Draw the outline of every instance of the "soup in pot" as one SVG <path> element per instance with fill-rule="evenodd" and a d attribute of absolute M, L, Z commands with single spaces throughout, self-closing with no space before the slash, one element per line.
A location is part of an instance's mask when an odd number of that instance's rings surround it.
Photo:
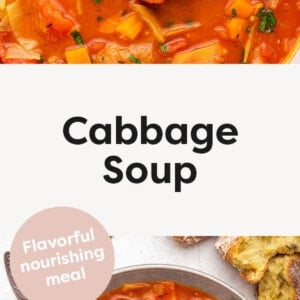
<path fill-rule="evenodd" d="M 172 281 L 158 281 L 156 282 L 147 282 L 127 283 L 120 287 L 116 289 L 106 293 L 98 298 L 97 300 L 217 300 L 214 297 L 209 295 L 203 291 L 195 288 L 179 284 Z"/>
<path fill-rule="evenodd" d="M 290 61 L 298 49 L 300 26 L 300 0 L 138 0 L 0 0 L 0 63 L 61 63 L 80 64 L 87 63 L 106 64 L 117 63 L 121 64 L 164 63 L 186 64 L 195 63 L 285 63 Z"/>

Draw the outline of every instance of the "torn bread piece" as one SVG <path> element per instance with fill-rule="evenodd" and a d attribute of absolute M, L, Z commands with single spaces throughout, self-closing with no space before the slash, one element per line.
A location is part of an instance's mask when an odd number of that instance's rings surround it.
<path fill-rule="evenodd" d="M 173 236 L 173 239 L 187 245 L 193 245 L 198 243 L 203 240 L 207 238 L 207 236 Z"/>
<path fill-rule="evenodd" d="M 264 275 L 260 282 L 258 287 L 259 293 L 258 300 L 300 300 L 300 255 L 291 255 L 293 256 L 285 255 L 281 255 L 273 258 L 269 261 L 267 270 Z"/>
<path fill-rule="evenodd" d="M 268 261 L 278 254 L 286 254 L 290 255 L 300 252 L 300 236 L 242 236 L 238 237 L 220 237 L 216 243 L 216 247 L 222 257 L 239 270 L 241 276 L 247 281 L 254 284 L 259 282 L 263 276 L 267 268 Z"/>

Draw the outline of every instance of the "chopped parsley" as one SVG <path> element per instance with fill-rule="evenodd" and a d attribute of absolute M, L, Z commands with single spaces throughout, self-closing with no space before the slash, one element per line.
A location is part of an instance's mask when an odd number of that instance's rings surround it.
<path fill-rule="evenodd" d="M 101 22 L 103 19 L 103 17 L 101 16 L 97 16 L 96 18 L 97 22 Z"/>
<path fill-rule="evenodd" d="M 165 27 L 168 28 L 169 28 L 173 26 L 174 25 L 174 21 L 171 19 L 167 21 L 166 20 Z"/>
<path fill-rule="evenodd" d="M 79 31 L 75 30 L 74 29 L 71 33 L 71 35 L 73 38 L 76 44 L 81 45 L 85 44 L 84 43 L 83 39 Z"/>
<path fill-rule="evenodd" d="M 260 24 L 258 30 L 260 32 L 265 32 L 270 33 L 274 32 L 275 27 L 277 23 L 277 21 L 274 14 L 272 10 L 265 8 L 260 8 L 257 14 L 257 16 L 260 20 Z"/>
<path fill-rule="evenodd" d="M 128 11 L 127 10 L 123 10 L 121 13 L 121 15 L 122 17 L 128 14 Z"/>
<path fill-rule="evenodd" d="M 192 19 L 188 18 L 186 19 L 185 19 L 184 23 L 188 25 L 192 25 L 194 22 Z"/>
<path fill-rule="evenodd" d="M 99 4 L 101 1 L 102 0 L 93 0 L 94 4 Z"/>
<path fill-rule="evenodd" d="M 231 17 L 233 18 L 237 17 L 237 10 L 234 8 L 232 8 L 231 13 Z"/>
<path fill-rule="evenodd" d="M 41 55 L 39 60 L 36 62 L 39 64 L 43 64 L 45 61 L 43 55 Z"/>
<path fill-rule="evenodd" d="M 167 53 L 168 51 L 167 45 L 165 44 L 161 44 L 159 48 L 160 48 L 160 49 L 163 53 Z"/>
<path fill-rule="evenodd" d="M 129 58 L 128 56 L 129 61 L 130 61 L 136 64 L 141 64 L 142 63 L 140 59 L 136 58 L 133 54 L 130 54 Z"/>

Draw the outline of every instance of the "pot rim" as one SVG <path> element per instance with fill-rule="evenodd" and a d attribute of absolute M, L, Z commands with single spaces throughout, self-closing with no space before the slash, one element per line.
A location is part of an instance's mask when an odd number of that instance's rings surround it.
<path fill-rule="evenodd" d="M 239 297 L 243 300 L 248 300 L 234 288 L 229 284 L 214 276 L 202 271 L 197 270 L 192 268 L 179 265 L 169 264 L 154 264 L 150 263 L 152 264 L 138 264 L 119 268 L 114 270 L 112 278 L 119 275 L 131 272 L 142 270 L 166 270 L 177 271 L 186 272 L 194 275 L 203 277 L 216 283 L 227 289 L 234 294 Z"/>

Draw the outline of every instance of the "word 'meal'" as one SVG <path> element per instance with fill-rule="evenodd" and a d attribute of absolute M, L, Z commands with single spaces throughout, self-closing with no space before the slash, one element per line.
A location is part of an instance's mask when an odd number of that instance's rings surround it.
<path fill-rule="evenodd" d="M 198 123 L 191 126 L 185 123 L 173 123 L 163 127 L 156 123 L 149 123 L 147 116 L 141 116 L 139 127 L 131 123 L 124 123 L 122 116 L 116 116 L 114 124 L 106 123 L 95 123 L 89 124 L 88 119 L 80 116 L 74 116 L 66 121 L 63 128 L 63 133 L 66 140 L 70 143 L 76 145 L 83 145 L 87 143 L 91 143 L 97 145 L 132 145 L 136 143 L 143 145 L 157 145 L 162 142 L 172 145 L 186 145 L 193 143 L 192 152 L 202 154 L 208 153 L 214 147 L 214 141 L 224 145 L 231 145 L 237 142 L 238 130 L 234 125 L 229 123 L 222 124 L 215 129 L 213 124 L 209 123 Z M 131 183 L 138 184 L 144 182 L 150 175 L 152 180 L 155 184 L 172 183 L 171 175 L 172 173 L 175 188 L 175 192 L 181 192 L 182 184 L 189 184 L 195 181 L 197 174 L 197 170 L 194 164 L 187 162 L 164 163 L 162 169 L 159 173 L 158 163 L 152 162 L 149 166 L 150 172 L 145 164 L 138 162 L 134 162 L 128 165 L 124 171 L 120 168 L 123 161 L 118 155 L 112 155 L 107 157 L 104 163 L 105 168 L 111 173 L 103 175 L 104 180 L 109 183 L 114 184 L 121 182 L 125 174 L 127 178 Z"/>

